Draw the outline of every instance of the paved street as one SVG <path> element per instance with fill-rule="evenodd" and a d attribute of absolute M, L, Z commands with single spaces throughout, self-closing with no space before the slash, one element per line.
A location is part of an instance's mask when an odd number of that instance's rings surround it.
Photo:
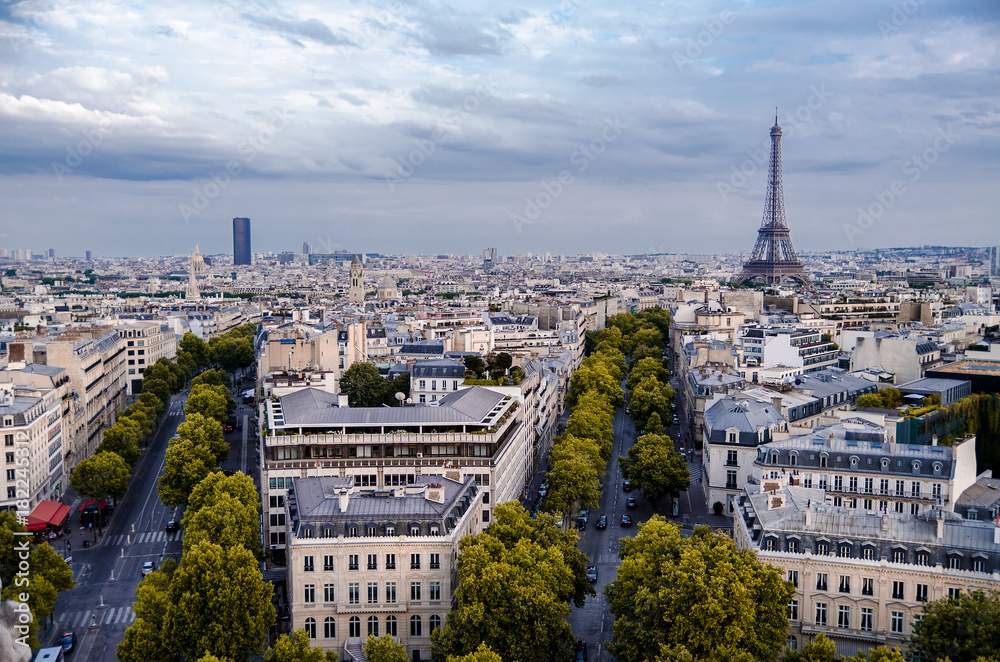
<path fill-rule="evenodd" d="M 118 503 L 103 537 L 97 538 L 96 532 L 87 532 L 80 524 L 79 512 L 72 512 L 69 524 L 73 532 L 67 539 L 71 542 L 72 564 L 77 587 L 58 596 L 53 616 L 54 623 L 46 640 L 53 642 L 63 630 L 74 630 L 78 636 L 76 658 L 90 662 L 111 662 L 115 660 L 115 647 L 122 639 L 125 630 L 135 618 L 132 608 L 143 561 L 153 561 L 158 567 L 167 556 L 179 558 L 181 550 L 181 532 L 166 534 L 163 526 L 175 514 L 159 503 L 156 490 L 156 480 L 162 468 L 167 443 L 183 420 L 184 395 L 174 396 L 159 430 L 135 467 L 129 493 Z M 54 542 L 58 552 L 65 552 L 65 539 Z M 83 540 L 92 541 L 89 548 L 83 548 Z"/>

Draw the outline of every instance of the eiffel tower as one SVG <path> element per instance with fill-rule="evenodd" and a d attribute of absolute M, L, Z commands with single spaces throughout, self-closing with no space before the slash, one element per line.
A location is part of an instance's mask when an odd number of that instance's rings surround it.
<path fill-rule="evenodd" d="M 780 284 L 787 281 L 796 281 L 804 286 L 810 282 L 802 264 L 797 258 L 790 237 L 790 232 L 786 223 L 781 178 L 781 159 L 780 140 L 782 133 L 776 114 L 775 124 L 770 131 L 772 145 L 769 166 L 768 185 L 765 200 L 765 210 L 755 246 L 749 259 L 743 266 L 742 272 L 736 280 L 739 285 L 755 280 L 762 280 L 768 284 Z"/>

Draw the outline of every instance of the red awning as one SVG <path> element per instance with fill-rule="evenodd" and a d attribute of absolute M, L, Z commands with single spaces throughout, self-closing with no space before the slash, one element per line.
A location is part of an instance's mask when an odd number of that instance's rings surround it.
<path fill-rule="evenodd" d="M 102 499 L 101 501 L 90 500 L 83 503 L 79 508 L 79 512 L 83 512 L 87 507 L 92 506 L 96 506 L 100 509 L 106 508 L 106 501 Z"/>
<path fill-rule="evenodd" d="M 68 517 L 70 512 L 70 506 L 53 501 L 43 499 L 28 517 L 26 528 L 29 531 L 34 531 L 43 530 L 49 526 L 58 527 L 64 524 Z"/>

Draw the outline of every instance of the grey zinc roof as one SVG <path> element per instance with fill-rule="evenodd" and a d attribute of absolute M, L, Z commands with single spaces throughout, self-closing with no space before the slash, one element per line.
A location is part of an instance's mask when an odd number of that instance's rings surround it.
<path fill-rule="evenodd" d="M 338 396 L 315 388 L 306 388 L 283 396 L 280 401 L 283 423 L 273 425 L 278 429 L 302 427 L 321 427 L 441 424 L 480 424 L 489 412 L 505 397 L 501 394 L 481 387 L 472 387 L 456 392 L 452 392 L 438 400 L 438 406 L 394 407 L 336 407 Z"/>
<path fill-rule="evenodd" d="M 441 476 L 418 476 L 407 488 L 419 488 L 434 484 L 441 485 L 444 492 L 443 504 L 425 498 L 423 491 L 406 493 L 406 488 L 392 489 L 351 489 L 352 478 L 319 477 L 301 478 L 295 481 L 294 487 L 299 519 L 304 522 L 356 520 L 360 522 L 368 520 L 439 518 L 451 510 L 453 503 L 464 491 L 465 485 Z M 343 488 L 350 489 L 346 511 L 341 512 L 338 491 Z"/>
<path fill-rule="evenodd" d="M 705 414 L 706 423 L 712 430 L 724 430 L 735 428 L 742 432 L 754 433 L 763 428 L 768 428 L 772 425 L 781 425 L 785 422 L 783 416 L 770 402 L 764 403 L 748 398 L 741 399 L 725 398 L 715 403 Z"/>
<path fill-rule="evenodd" d="M 58 376 L 65 372 L 65 368 L 34 363 L 30 363 L 21 368 L 11 368 L 10 366 L 6 366 L 4 370 L 16 371 L 53 377 Z"/>
<path fill-rule="evenodd" d="M 464 364 L 461 360 L 446 359 L 431 359 L 429 360 L 419 360 L 414 363 L 412 370 L 412 375 L 417 378 L 438 378 L 442 377 L 453 378 L 463 378 L 465 373 L 466 368 Z"/>
<path fill-rule="evenodd" d="M 930 547 L 945 547 L 950 549 L 996 551 L 996 546 L 993 542 L 993 522 L 963 519 L 954 513 L 942 512 L 945 521 L 943 538 L 938 538 L 934 509 L 928 509 L 917 515 L 887 514 L 829 505 L 822 501 L 823 492 L 819 490 L 787 486 L 781 490 L 786 495 L 785 506 L 769 510 L 768 503 L 772 493 L 757 493 L 749 497 L 755 514 L 765 532 L 800 533 L 829 540 L 832 544 L 837 539 L 847 539 L 860 543 L 866 541 L 884 541 L 892 544 L 923 545 Z M 811 501 L 814 511 L 811 526 L 805 525 L 805 509 Z"/>

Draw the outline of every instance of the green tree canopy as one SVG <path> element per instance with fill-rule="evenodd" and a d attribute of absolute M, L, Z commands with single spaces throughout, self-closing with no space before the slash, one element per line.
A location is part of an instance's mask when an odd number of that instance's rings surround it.
<path fill-rule="evenodd" d="M 486 370 L 486 364 L 480 356 L 472 354 L 468 354 L 462 358 L 467 370 L 473 371 L 478 378 L 484 375 Z"/>
<path fill-rule="evenodd" d="M 232 412 L 229 407 L 230 396 L 226 387 L 203 384 L 193 386 L 187 400 L 185 412 L 188 416 L 195 413 L 203 415 L 216 420 L 220 423 L 224 422 Z M 235 402 L 233 410 L 235 412 Z"/>
<path fill-rule="evenodd" d="M 571 378 L 568 396 L 568 401 L 571 407 L 575 407 L 577 400 L 586 393 L 594 393 L 615 407 L 621 406 L 623 402 L 623 393 L 620 383 L 620 379 L 613 373 L 616 369 L 613 365 L 598 361 L 588 364 L 586 359 L 581 367 L 574 372 Z"/>
<path fill-rule="evenodd" d="M 148 409 L 143 405 L 137 401 L 125 408 L 119 416 L 119 420 L 126 418 L 134 422 L 140 426 L 140 438 L 143 440 L 149 437 L 152 433 L 158 421 L 153 411 Z"/>
<path fill-rule="evenodd" d="M 225 336 L 211 339 L 210 344 L 213 363 L 218 364 L 224 371 L 231 372 L 250 366 L 254 360 L 254 353 L 252 340 L 248 337 L 240 337 Z"/>
<path fill-rule="evenodd" d="M 560 551 L 573 576 L 573 585 L 572 594 L 562 597 L 573 602 L 577 607 L 584 607 L 587 597 L 595 595 L 595 591 L 585 575 L 589 557 L 577 548 L 578 535 L 573 531 L 566 531 L 556 526 L 553 518 L 543 513 L 534 518 L 516 501 L 496 505 L 493 520 L 487 530 L 488 535 L 498 540 L 507 547 L 512 547 L 524 538 L 536 543 L 545 549 L 556 548 Z"/>
<path fill-rule="evenodd" d="M 397 643 L 391 635 L 387 634 L 380 638 L 369 635 L 364 645 L 364 654 L 369 662 L 409 662 L 409 660 L 406 649 L 403 645 Z"/>
<path fill-rule="evenodd" d="M 640 526 L 637 537 L 621 539 L 619 552 L 622 562 L 615 580 L 606 590 L 615 620 L 613 639 L 608 646 L 621 662 L 639 662 L 647 659 L 648 651 L 658 651 L 663 646 L 685 649 L 697 659 L 707 658 L 717 649 L 729 646 L 747 653 L 762 662 L 776 661 L 785 641 L 787 625 L 786 606 L 793 593 L 792 585 L 785 581 L 777 568 L 758 562 L 751 550 L 737 550 L 732 540 L 703 526 L 696 528 L 690 539 L 682 537 L 679 526 L 656 515 Z"/>
<path fill-rule="evenodd" d="M 452 655 L 448 656 L 446 662 L 503 662 L 502 658 L 489 647 L 485 643 L 481 643 L 475 651 L 461 656 L 456 656 Z"/>
<path fill-rule="evenodd" d="M 652 377 L 662 384 L 669 384 L 670 376 L 670 371 L 664 367 L 660 360 L 653 358 L 644 358 L 635 362 L 632 367 L 628 378 L 626 382 L 626 387 L 630 390 L 634 389 L 638 383 L 648 377 Z"/>
<path fill-rule="evenodd" d="M 195 486 L 188 500 L 185 516 L 192 514 L 202 508 L 216 503 L 224 495 L 233 496 L 247 507 L 260 508 L 259 496 L 252 478 L 239 471 L 227 477 L 222 471 L 213 471 Z"/>
<path fill-rule="evenodd" d="M 173 393 L 171 383 L 161 378 L 154 378 L 150 376 L 147 368 L 142 384 L 142 393 L 145 394 L 149 393 L 155 395 L 165 406 L 169 404 L 171 395 Z"/>
<path fill-rule="evenodd" d="M 804 645 L 801 649 L 794 651 L 786 651 L 781 662 L 837 662 L 839 658 L 835 644 L 821 632 L 816 636 L 815 640 Z"/>
<path fill-rule="evenodd" d="M 910 650 L 922 652 L 926 659 L 947 658 L 954 662 L 972 662 L 978 657 L 996 655 L 997 643 L 1000 639 L 1000 592 L 963 591 L 957 598 L 946 598 L 925 604 L 923 608 L 923 618 L 915 625 L 910 642 Z"/>
<path fill-rule="evenodd" d="M 33 616 L 28 635 L 28 644 L 36 648 L 40 645 L 37 635 L 39 625 L 51 615 L 59 593 L 74 587 L 71 568 L 48 543 L 34 544 L 31 537 L 16 534 L 25 533 L 25 527 L 18 520 L 14 511 L 0 511 L 0 585 L 3 589 L 0 598 L 4 601 L 26 602 Z M 20 564 L 26 560 L 28 565 L 27 574 L 18 574 L 24 572 Z M 21 555 L 26 553 L 27 559 Z"/>
<path fill-rule="evenodd" d="M 186 332 L 178 343 L 178 350 L 189 354 L 196 368 L 206 367 L 211 363 L 211 350 L 206 342 L 191 332 Z"/>
<path fill-rule="evenodd" d="M 261 652 L 268 629 L 275 624 L 276 618 L 272 602 L 273 586 L 263 581 L 257 560 L 250 551 L 238 546 L 226 549 L 210 542 L 202 541 L 186 551 L 171 579 L 168 590 L 169 606 L 163 628 L 164 640 L 170 650 L 187 659 L 195 659 L 207 653 L 241 662 Z"/>
<path fill-rule="evenodd" d="M 229 444 L 225 441 L 221 423 L 216 419 L 197 413 L 188 413 L 185 422 L 180 424 L 177 429 L 177 434 L 181 439 L 193 441 L 206 448 L 215 456 L 215 464 L 220 464 L 229 458 Z"/>
<path fill-rule="evenodd" d="M 165 399 L 161 399 L 158 394 L 144 390 L 137 398 L 136 402 L 145 410 L 151 413 L 154 419 L 158 421 L 166 409 Z M 166 392 L 166 399 L 169 400 L 169 389 Z"/>
<path fill-rule="evenodd" d="M 73 488 L 81 495 L 94 499 L 102 499 L 108 496 L 119 498 L 126 494 L 131 473 L 128 463 L 118 454 L 106 451 L 96 453 L 90 457 L 78 463 L 72 472 L 70 482 Z"/>
<path fill-rule="evenodd" d="M 360 362 L 352 365 L 346 370 L 340 380 L 340 390 L 348 395 L 348 403 L 350 407 L 378 407 L 384 402 L 388 388 L 387 382 L 379 373 L 377 368 L 372 363 Z"/>
<path fill-rule="evenodd" d="M 550 487 L 544 501 L 545 508 L 550 511 L 570 515 L 574 508 L 597 507 L 601 493 L 598 470 L 591 460 L 582 455 L 568 455 L 564 457 L 552 458 L 548 475 Z M 569 526 L 571 521 L 567 518 L 564 525 Z M 552 453 L 556 453 L 554 447 Z"/>
<path fill-rule="evenodd" d="M 665 435 L 647 434 L 638 439 L 629 449 L 626 457 L 620 457 L 622 475 L 631 480 L 636 487 L 642 490 L 645 496 L 654 502 L 674 490 L 686 490 L 689 485 L 690 477 L 685 461 L 675 450 L 672 440 Z"/>
<path fill-rule="evenodd" d="M 648 434 L 663 435 L 665 430 L 659 414 L 654 411 L 646 421 L 645 428 L 640 432 L 643 434 Z"/>
<path fill-rule="evenodd" d="M 567 422 L 565 430 L 566 434 L 576 437 L 593 439 L 599 448 L 601 457 L 604 463 L 609 459 L 612 451 L 613 435 L 613 418 L 604 410 L 592 404 L 593 399 L 579 399 Z"/>
<path fill-rule="evenodd" d="M 227 389 L 231 387 L 231 380 L 227 373 L 221 370 L 214 369 L 210 369 L 203 372 L 191 380 L 190 384 L 193 389 L 196 385 L 203 384 L 213 386 L 221 386 Z"/>
<path fill-rule="evenodd" d="M 178 378 L 178 374 L 174 369 L 174 364 L 166 358 L 161 358 L 155 363 L 147 367 L 143 373 L 143 387 L 145 389 L 150 381 L 155 380 L 161 380 L 169 386 L 171 393 L 177 393 L 184 387 L 184 380 Z"/>
<path fill-rule="evenodd" d="M 183 546 L 185 553 L 203 540 L 218 544 L 227 549 L 236 546 L 242 546 L 259 556 L 260 552 L 258 543 L 259 537 L 258 511 L 256 506 L 247 506 L 235 497 L 224 493 L 217 496 L 213 503 L 204 506 L 193 512 L 185 511 Z"/>
<path fill-rule="evenodd" d="M 138 423 L 126 418 L 120 418 L 115 425 L 104 431 L 102 443 L 97 447 L 96 452 L 111 452 L 120 456 L 131 468 L 140 457 L 139 444 L 142 440 Z"/>
<path fill-rule="evenodd" d="M 432 650 L 435 657 L 467 654 L 475 651 L 484 642 L 504 658 L 521 662 L 570 662 L 575 639 L 568 622 L 569 604 L 558 596 L 572 593 L 573 577 L 559 550 L 553 547 L 546 549 L 527 539 L 520 539 L 512 549 L 487 534 L 465 537 L 460 544 L 462 549 L 459 564 L 460 581 L 456 593 L 456 608 L 448 613 L 445 626 L 431 634 Z"/>
<path fill-rule="evenodd" d="M 192 439 L 174 438 L 169 443 L 166 452 L 163 473 L 158 480 L 158 491 L 160 500 L 164 505 L 173 508 L 186 503 L 195 486 L 211 472 L 217 464 L 217 457 L 210 448 Z"/>
<path fill-rule="evenodd" d="M 313 646 L 307 632 L 303 629 L 297 629 L 288 634 L 281 635 L 275 643 L 264 653 L 263 662 L 336 662 L 338 657 L 334 651 L 325 651 L 317 646 Z"/>

